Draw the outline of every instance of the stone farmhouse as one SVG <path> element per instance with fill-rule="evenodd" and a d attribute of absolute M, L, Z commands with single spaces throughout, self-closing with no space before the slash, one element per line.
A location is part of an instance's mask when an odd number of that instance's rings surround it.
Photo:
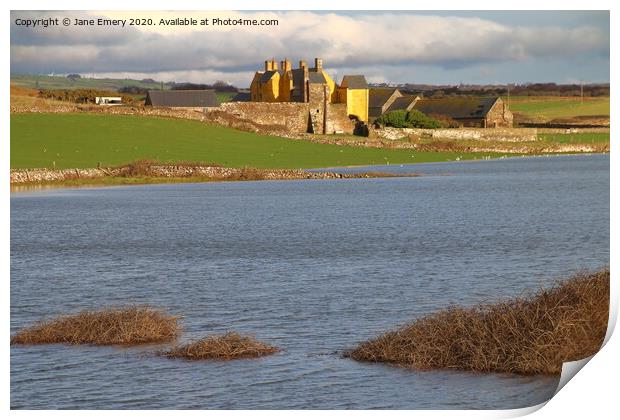
<path fill-rule="evenodd" d="M 274 59 L 265 61 L 264 71 L 256 72 L 250 86 L 251 102 L 273 103 L 306 104 L 304 108 L 307 114 L 304 118 L 308 121 L 308 131 L 315 133 L 327 133 L 337 131 L 350 132 L 354 125 L 341 123 L 348 119 L 354 122 L 368 123 L 368 101 L 369 87 L 363 75 L 345 75 L 339 86 L 324 69 L 322 59 L 315 58 L 313 67 L 309 67 L 305 60 L 299 61 L 299 68 L 293 69 L 290 61 L 286 59 L 280 62 L 280 66 Z"/>
<path fill-rule="evenodd" d="M 288 58 L 277 63 L 275 59 L 266 60 L 262 71 L 255 72 L 248 91 L 239 93 L 229 102 L 219 104 L 214 90 L 149 91 L 144 105 L 167 107 L 185 107 L 202 108 L 207 112 L 209 120 L 226 125 L 281 134 L 294 133 L 332 134 L 345 133 L 368 134 L 368 128 L 380 115 L 397 110 L 409 111 L 416 109 L 431 117 L 449 118 L 464 127 L 512 127 L 513 117 L 501 98 L 465 97 L 449 97 L 437 99 L 428 99 L 404 93 L 395 88 L 369 88 L 364 75 L 345 75 L 339 84 L 324 70 L 322 58 L 314 58 L 314 67 L 309 67 L 304 60 L 299 61 L 299 67 L 294 70 Z"/>
<path fill-rule="evenodd" d="M 416 109 L 431 117 L 436 115 L 448 117 L 464 127 L 490 128 L 509 127 L 513 127 L 513 115 L 501 98 L 497 97 L 446 97 L 448 98 L 430 99 L 420 99 L 414 103 L 413 109 Z"/>
<path fill-rule="evenodd" d="M 315 58 L 314 67 L 308 67 L 305 61 L 299 61 L 299 69 L 292 69 L 290 61 L 285 59 L 278 64 L 274 59 L 265 61 L 264 71 L 256 72 L 251 83 L 251 102 L 259 102 L 308 103 L 309 132 L 318 133 L 329 133 L 329 121 L 342 111 L 338 108 L 328 109 L 327 104 L 346 104 L 346 113 L 350 119 L 368 124 L 383 114 L 396 110 L 410 110 L 417 109 L 428 115 L 446 117 L 465 127 L 512 127 L 514 117 L 499 97 L 490 98 L 476 97 L 453 97 L 437 99 L 425 99 L 415 95 L 407 95 L 394 88 L 369 88 L 363 75 L 345 75 L 339 85 L 324 71 L 322 58 Z M 342 121 L 343 115 L 338 115 Z"/>

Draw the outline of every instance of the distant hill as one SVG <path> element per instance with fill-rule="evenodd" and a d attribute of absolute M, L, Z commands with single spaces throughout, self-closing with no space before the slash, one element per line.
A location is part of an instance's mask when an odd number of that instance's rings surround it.
<path fill-rule="evenodd" d="M 136 87 L 146 89 L 161 89 L 161 83 L 150 79 L 139 80 L 131 79 L 111 79 L 107 78 L 99 79 L 82 77 L 76 78 L 70 78 L 63 76 L 53 76 L 37 75 L 11 74 L 11 84 L 16 86 L 37 89 L 88 89 L 111 90 L 115 91 L 124 87 Z M 164 89 L 169 89 L 170 85 L 164 82 Z"/>
<path fill-rule="evenodd" d="M 111 91 L 119 91 L 135 98 L 139 98 L 144 99 L 147 90 L 158 90 L 162 88 L 162 82 L 156 81 L 152 79 L 144 79 L 140 80 L 132 79 L 88 78 L 75 75 L 76 77 L 13 74 L 10 81 L 12 86 L 24 88 L 53 90 L 58 89 L 87 89 Z M 217 82 L 212 85 L 184 83 L 167 82 L 163 84 L 164 90 L 175 89 L 215 89 L 220 102 L 226 102 L 236 95 L 237 91 L 236 87 L 229 85 L 223 85 Z"/>
<path fill-rule="evenodd" d="M 411 94 L 420 94 L 427 97 L 457 96 L 461 95 L 476 96 L 506 96 L 509 89 L 510 95 L 519 96 L 581 96 L 582 92 L 584 97 L 610 97 L 610 83 L 585 84 L 582 86 L 577 84 L 536 83 L 516 84 L 507 85 L 503 84 L 483 85 L 466 84 L 452 85 L 442 85 L 420 84 L 407 83 L 403 84 L 371 83 L 369 87 L 389 87 L 398 88 L 401 92 Z"/>

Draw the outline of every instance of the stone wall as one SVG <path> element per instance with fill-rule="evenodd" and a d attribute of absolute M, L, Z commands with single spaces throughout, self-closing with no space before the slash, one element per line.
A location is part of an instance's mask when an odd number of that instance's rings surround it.
<path fill-rule="evenodd" d="M 132 115 L 153 116 L 194 120 L 204 120 L 204 108 L 196 107 L 166 107 L 122 106 L 105 106 L 93 105 L 71 104 L 64 105 L 44 106 L 11 106 L 11 113 L 81 113 L 79 112 L 98 114 Z M 207 109 L 218 109 L 216 108 L 206 108 Z"/>
<path fill-rule="evenodd" d="M 341 133 L 346 134 L 352 134 L 356 124 L 350 120 L 347 110 L 347 104 L 343 103 L 331 103 L 327 105 L 328 114 L 327 125 L 327 134 Z"/>
<path fill-rule="evenodd" d="M 428 129 L 400 128 L 384 127 L 386 128 L 374 130 L 374 133 L 379 137 L 391 140 L 399 139 L 413 135 L 414 136 L 437 139 L 494 141 L 517 142 L 536 141 L 538 132 L 537 128 L 467 128 L 445 129 Z"/>
<path fill-rule="evenodd" d="M 454 120 L 462 127 L 467 128 L 484 128 L 486 124 L 487 123 L 485 118 L 479 117 L 481 118 L 458 118 Z"/>
<path fill-rule="evenodd" d="M 231 122 L 230 126 L 234 126 L 234 123 L 245 123 L 255 126 L 257 130 L 261 128 L 270 130 L 281 131 L 306 132 L 308 125 L 308 107 L 306 103 L 293 103 L 275 102 L 271 103 L 263 102 L 230 102 L 221 104 L 220 109 L 208 110 L 205 114 L 220 115 Z"/>
<path fill-rule="evenodd" d="M 279 102 L 272 103 L 260 102 L 230 102 L 222 104 L 219 109 L 207 109 L 206 114 L 206 120 L 219 124 L 248 131 L 262 132 L 289 137 L 296 134 L 308 132 L 309 125 L 311 120 L 311 115 L 318 125 L 314 130 L 322 133 L 324 105 L 313 103 Z M 327 111 L 327 133 L 353 133 L 354 124 L 350 121 L 346 112 L 346 104 L 332 104 L 328 103 L 326 107 Z"/>
<path fill-rule="evenodd" d="M 386 176 L 386 174 L 378 173 L 368 173 L 346 174 L 324 171 L 310 171 L 290 169 L 229 168 L 213 166 L 192 166 L 155 164 L 148 166 L 149 177 L 166 178 L 193 178 L 200 177 L 215 180 L 279 180 L 302 179 L 329 179 L 352 178 L 368 178 Z M 131 165 L 122 167 L 54 170 L 42 168 L 34 169 L 12 169 L 10 175 L 10 184 L 15 185 L 23 184 L 31 185 L 79 179 L 98 179 L 108 177 L 131 177 Z M 403 175 L 406 176 L 415 176 L 415 174 Z"/>

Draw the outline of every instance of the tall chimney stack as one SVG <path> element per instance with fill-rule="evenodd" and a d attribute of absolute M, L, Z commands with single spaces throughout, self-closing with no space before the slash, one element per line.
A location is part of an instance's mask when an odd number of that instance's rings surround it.
<path fill-rule="evenodd" d="M 317 72 L 322 70 L 323 60 L 320 58 L 315 58 L 315 67 Z"/>
<path fill-rule="evenodd" d="M 282 61 L 282 70 L 286 72 L 291 71 L 292 69 L 291 62 L 286 57 L 284 61 Z"/>
<path fill-rule="evenodd" d="M 301 102 L 308 102 L 308 80 L 309 76 L 308 72 L 309 70 L 307 64 L 305 60 L 300 60 L 299 63 L 299 67 L 302 71 L 303 75 L 303 83 L 301 87 Z"/>

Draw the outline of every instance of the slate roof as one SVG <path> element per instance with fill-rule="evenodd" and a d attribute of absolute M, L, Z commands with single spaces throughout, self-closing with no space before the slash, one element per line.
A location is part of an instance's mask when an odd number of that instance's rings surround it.
<path fill-rule="evenodd" d="M 293 84 L 293 90 L 291 94 L 291 99 L 297 101 L 301 101 L 302 93 L 304 86 L 304 73 L 303 69 L 291 69 Z"/>
<path fill-rule="evenodd" d="M 345 75 L 341 84 L 341 86 L 346 87 L 349 89 L 368 89 L 368 85 L 364 76 L 362 75 Z"/>
<path fill-rule="evenodd" d="M 322 72 L 309 72 L 308 75 L 308 79 L 310 83 L 327 83 L 327 82 Z"/>
<path fill-rule="evenodd" d="M 168 107 L 217 107 L 220 105 L 214 90 L 169 90 L 165 91 L 155 90 L 149 90 L 147 94 L 145 105 Z"/>
<path fill-rule="evenodd" d="M 272 78 L 275 73 L 280 73 L 280 72 L 276 70 L 274 71 L 267 71 L 262 74 L 260 79 L 261 83 L 264 83 L 268 81 Z"/>
<path fill-rule="evenodd" d="M 303 80 L 303 76 L 304 74 L 303 69 L 292 69 L 291 71 L 294 84 L 302 84 Z"/>
<path fill-rule="evenodd" d="M 231 98 L 231 102 L 247 102 L 251 101 L 251 92 L 241 91 L 237 93 Z"/>
<path fill-rule="evenodd" d="M 390 112 L 396 110 L 407 110 L 410 106 L 413 102 L 414 103 L 417 98 L 417 96 L 411 95 L 406 95 L 408 96 L 403 96 L 395 99 L 393 103 L 386 109 L 386 112 Z"/>
<path fill-rule="evenodd" d="M 499 98 L 497 97 L 449 97 L 437 99 L 421 99 L 415 104 L 413 108 L 422 112 L 427 115 L 431 114 L 444 115 L 454 119 L 473 118 L 485 118 L 493 106 Z"/>
<path fill-rule="evenodd" d="M 382 107 L 397 89 L 395 88 L 373 88 L 369 90 L 369 108 L 377 108 Z"/>

